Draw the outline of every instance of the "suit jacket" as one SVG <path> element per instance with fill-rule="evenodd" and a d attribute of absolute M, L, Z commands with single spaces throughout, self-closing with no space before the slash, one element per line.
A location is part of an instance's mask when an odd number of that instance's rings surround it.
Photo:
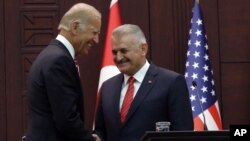
<path fill-rule="evenodd" d="M 74 63 L 74 61 L 69 52 L 64 45 L 60 42 L 56 40 L 52 40 L 50 44 L 41 52 L 33 64 L 31 69 L 29 73 L 28 82 L 28 98 L 29 118 L 28 129 L 26 137 L 26 141 L 92 141 L 93 139 L 91 135 L 84 128 L 83 101 L 83 94 L 80 80 L 77 69 Z"/>
<path fill-rule="evenodd" d="M 127 115 L 125 123 L 121 124 L 120 119 L 119 104 L 121 89 L 124 77 L 121 73 L 117 75 L 103 83 L 100 93 L 101 93 L 97 112 L 96 117 L 96 133 L 101 136 L 104 141 L 139 141 L 146 131 L 155 131 L 155 123 L 159 121 L 170 121 L 171 123 L 170 130 L 193 130 L 193 120 L 190 101 L 187 87 L 186 82 L 183 76 L 172 71 L 161 68 L 151 64 L 139 89 L 136 96 L 135 96 Z"/>

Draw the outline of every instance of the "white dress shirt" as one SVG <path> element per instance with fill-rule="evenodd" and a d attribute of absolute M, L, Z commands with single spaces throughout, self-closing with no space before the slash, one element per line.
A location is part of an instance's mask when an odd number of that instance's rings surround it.
<path fill-rule="evenodd" d="M 135 78 L 134 87 L 134 92 L 133 99 L 136 96 L 137 92 L 139 89 L 146 74 L 148 70 L 150 65 L 146 59 L 146 62 L 140 70 L 136 72 L 137 73 L 132 76 Z M 125 94 L 128 88 L 128 84 L 127 82 L 130 76 L 124 74 L 124 81 L 122 85 L 122 87 L 120 99 L 120 103 L 119 107 L 121 111 L 122 104 L 125 96 Z"/>
<path fill-rule="evenodd" d="M 75 58 L 75 51 L 71 43 L 63 36 L 59 34 L 58 35 L 56 38 L 56 40 L 60 41 L 67 49 L 74 60 Z"/>

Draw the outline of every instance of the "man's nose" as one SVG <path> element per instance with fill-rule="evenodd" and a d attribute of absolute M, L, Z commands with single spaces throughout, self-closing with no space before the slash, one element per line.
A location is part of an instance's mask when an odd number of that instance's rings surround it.
<path fill-rule="evenodd" d="M 123 59 L 123 55 L 119 50 L 116 55 L 116 60 L 119 61 L 122 59 Z"/>

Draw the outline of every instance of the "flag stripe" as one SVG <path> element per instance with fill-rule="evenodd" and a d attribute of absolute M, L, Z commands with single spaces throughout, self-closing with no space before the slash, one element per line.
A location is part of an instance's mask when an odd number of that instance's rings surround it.
<path fill-rule="evenodd" d="M 220 118 L 221 120 L 219 113 L 219 111 L 218 106 L 215 105 L 218 105 L 218 102 L 215 102 L 217 103 L 209 108 L 209 112 L 211 113 L 212 118 L 213 118 L 215 123 L 216 123 L 217 128 L 220 130 L 222 130 L 222 124 Z"/>
<path fill-rule="evenodd" d="M 217 109 L 216 105 L 214 105 L 209 108 L 209 109 L 204 111 L 204 115 L 206 120 L 206 127 L 207 125 L 208 129 L 217 130 L 222 130 L 220 119 L 220 117 L 218 113 L 218 109 Z M 200 115 L 195 118 L 194 119 L 195 124 L 196 122 L 195 126 L 195 129 L 198 130 L 203 130 L 204 124 L 204 119 L 202 113 Z"/>
<path fill-rule="evenodd" d="M 202 120 L 200 120 L 204 118 L 201 118 L 198 116 L 194 118 L 194 124 L 195 122 L 194 127 L 194 129 L 198 131 L 202 131 L 204 128 L 203 127 L 204 125 Z"/>
<path fill-rule="evenodd" d="M 208 110 L 204 111 L 206 120 L 206 125 L 208 129 L 213 130 L 218 130 L 217 124 L 216 123 L 212 115 L 209 110 L 210 108 Z"/>
<path fill-rule="evenodd" d="M 119 70 L 116 66 L 112 65 L 108 65 L 110 66 L 105 66 L 101 69 L 100 76 L 101 76 L 99 80 L 98 90 L 99 90 L 103 82 L 112 77 L 115 75 L 116 75 L 121 72 Z"/>

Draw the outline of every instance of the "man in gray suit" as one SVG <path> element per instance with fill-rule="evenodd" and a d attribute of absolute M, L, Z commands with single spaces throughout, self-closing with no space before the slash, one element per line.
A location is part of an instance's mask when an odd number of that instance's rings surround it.
<path fill-rule="evenodd" d="M 100 136 L 103 141 L 139 141 L 146 131 L 155 131 L 155 123 L 161 121 L 167 121 L 171 122 L 170 130 L 193 130 L 193 120 L 190 101 L 186 82 L 183 76 L 177 73 L 157 66 L 148 62 L 146 58 L 146 55 L 148 51 L 148 46 L 144 34 L 138 26 L 129 24 L 125 24 L 115 29 L 112 33 L 112 50 L 114 61 L 121 73 L 104 82 L 100 91 L 100 97 L 96 115 L 95 132 Z"/>
<path fill-rule="evenodd" d="M 28 98 L 29 118 L 28 129 L 26 137 L 26 141 L 94 141 L 99 139 L 96 135 L 92 135 L 84 129 L 83 98 L 83 94 L 80 79 L 77 68 L 74 62 L 75 56 L 82 54 L 88 54 L 90 47 L 99 42 L 99 33 L 101 26 L 101 15 L 98 10 L 91 6 L 83 3 L 79 3 L 72 6 L 65 14 L 62 18 L 58 28 L 60 32 L 56 38 L 50 42 L 50 43 L 37 57 L 31 68 L 28 79 Z"/>

